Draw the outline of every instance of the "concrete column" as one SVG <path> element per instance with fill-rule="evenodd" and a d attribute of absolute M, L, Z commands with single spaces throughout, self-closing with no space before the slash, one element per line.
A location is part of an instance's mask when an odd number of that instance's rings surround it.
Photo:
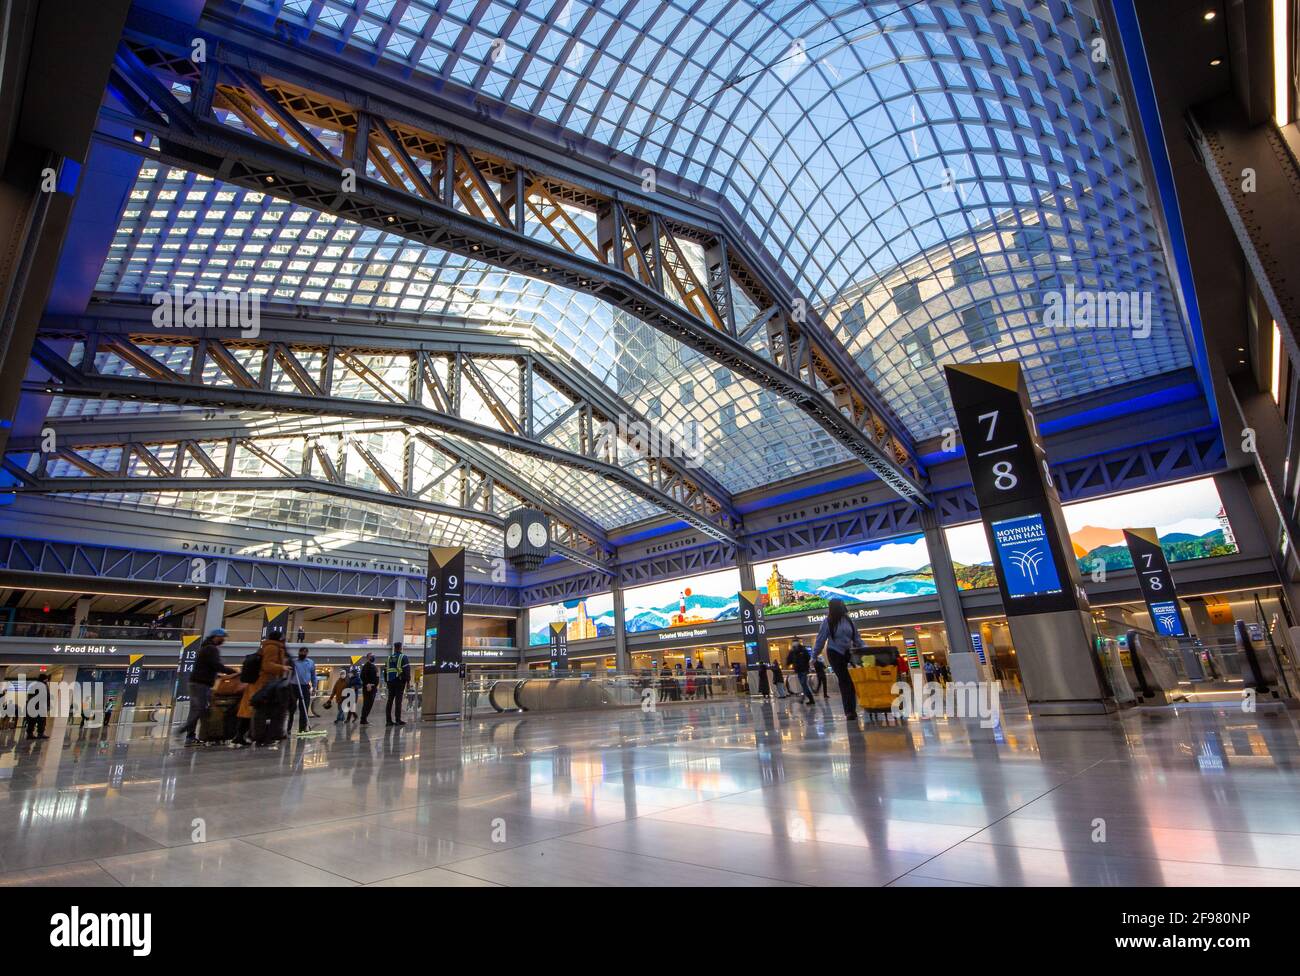
<path fill-rule="evenodd" d="M 736 561 L 739 572 L 741 590 L 752 590 L 757 589 L 755 581 L 753 566 L 749 559 L 747 554 L 742 545 L 738 544 L 737 549 Z"/>
<path fill-rule="evenodd" d="M 621 672 L 630 670 L 630 659 L 628 654 L 625 627 L 625 609 L 623 592 L 621 586 L 616 583 L 612 587 L 614 618 L 614 641 L 616 660 L 616 670 Z"/>
<path fill-rule="evenodd" d="M 948 663 L 953 679 L 959 681 L 977 681 L 983 679 L 984 674 L 973 648 L 945 535 L 934 509 L 921 509 L 921 521 L 932 568 L 949 649 Z"/>
<path fill-rule="evenodd" d="M 518 614 L 516 632 L 517 656 L 516 668 L 521 673 L 527 671 L 526 656 L 529 644 L 529 608 L 521 608 Z"/>
<path fill-rule="evenodd" d="M 73 635 L 78 638 L 85 637 L 85 626 L 88 620 L 88 616 L 93 599 L 93 597 L 87 596 L 81 596 L 76 602 L 74 613 L 74 624 Z"/>
<path fill-rule="evenodd" d="M 390 644 L 403 641 L 406 607 L 406 600 L 394 600 L 390 613 L 388 640 Z"/>
<path fill-rule="evenodd" d="M 224 620 L 225 612 L 224 607 L 226 592 L 225 587 L 210 587 L 207 602 L 204 606 L 202 632 L 205 636 L 214 629 L 224 627 Z"/>

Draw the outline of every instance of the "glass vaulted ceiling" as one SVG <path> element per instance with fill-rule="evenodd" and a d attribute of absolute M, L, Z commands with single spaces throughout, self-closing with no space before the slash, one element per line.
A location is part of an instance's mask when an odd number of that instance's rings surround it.
<path fill-rule="evenodd" d="M 462 86 L 553 122 L 717 193 L 824 316 L 918 439 L 952 422 L 939 364 L 955 361 L 1020 359 L 1038 403 L 1186 366 L 1190 359 L 1127 115 L 1091 3 L 1054 0 L 922 0 L 908 3 L 642 2 L 378 2 L 374 0 L 212 0 L 207 8 L 292 43 L 338 45 L 421 84 Z M 173 285 L 252 288 L 271 301 L 463 315 L 538 330 L 644 413 L 673 423 L 688 416 L 700 423 L 706 470 L 734 492 L 845 460 L 847 455 L 798 412 L 599 301 L 180 171 L 144 165 L 99 281 L 101 294 L 140 295 Z M 1151 335 L 1052 330 L 1040 324 L 1045 294 L 1069 286 L 1152 295 Z M 642 502 L 591 487 L 575 500 L 607 526 L 646 515 Z M 534 478 L 550 474 L 516 457 L 501 456 Z"/>
<path fill-rule="evenodd" d="M 419 82 L 462 86 L 560 125 L 721 195 L 831 324 L 917 438 L 952 423 L 939 363 L 1020 359 L 1035 402 L 1047 402 L 1184 366 L 1190 363 L 1183 322 L 1163 258 L 1131 119 L 1108 51 L 1091 0 L 939 0 L 826 2 L 582 0 L 242 0 L 209 5 L 269 26 L 273 19 L 303 30 L 304 37 L 344 45 Z M 1115 330 L 1059 331 L 1040 325 L 1045 293 L 1076 288 L 1151 294 L 1150 336 Z M 791 451 L 805 469 L 837 456 L 813 436 Z M 542 307 L 573 307 L 582 300 L 536 284 L 528 290 Z M 448 284 L 464 274 L 456 260 Z"/>
<path fill-rule="evenodd" d="M 512 274 L 263 194 L 150 162 L 140 169 L 95 288 L 101 296 L 140 298 L 177 285 L 195 289 L 240 289 L 259 294 L 264 302 L 467 317 L 504 331 L 530 327 L 554 349 L 651 420 L 682 432 L 704 470 L 734 493 L 850 458 L 848 454 L 799 410 L 651 327 L 588 295 Z M 608 490 L 584 492 L 579 501 L 602 521 L 621 525 L 656 513 L 652 505 L 617 498 Z M 538 424 L 546 424 L 566 403 L 536 403 Z M 563 429 L 547 441 L 570 450 Z M 497 426 L 487 411 L 468 419 Z M 344 395 L 365 395 L 359 383 Z"/>

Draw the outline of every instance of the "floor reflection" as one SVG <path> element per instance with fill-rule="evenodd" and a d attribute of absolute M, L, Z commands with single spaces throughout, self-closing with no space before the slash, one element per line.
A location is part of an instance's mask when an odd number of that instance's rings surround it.
<path fill-rule="evenodd" d="M 54 726 L 49 742 L 29 742 L 0 731 L 0 882 L 7 884 L 596 884 L 1085 885 L 1292 884 L 1300 882 L 1299 737 L 1294 716 L 1280 709 L 1247 713 L 1222 704 L 1036 722 L 1011 705 L 994 728 L 943 718 L 849 728 L 828 703 L 714 701 L 656 709 L 474 720 L 464 724 L 383 729 L 329 728 L 326 736 L 285 743 L 279 750 L 182 749 L 152 728 L 90 732 Z"/>

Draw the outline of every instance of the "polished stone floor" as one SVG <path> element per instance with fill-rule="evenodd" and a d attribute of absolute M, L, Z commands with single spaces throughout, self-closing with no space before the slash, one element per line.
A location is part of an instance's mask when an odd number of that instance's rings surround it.
<path fill-rule="evenodd" d="M 1008 705 L 1001 726 L 983 730 L 976 721 L 930 720 L 849 730 L 829 705 L 808 709 L 792 700 L 763 705 L 732 701 L 661 706 L 657 711 L 592 712 L 478 720 L 459 725 L 356 729 L 285 744 L 280 750 L 182 749 L 144 726 L 125 742 L 56 727 L 49 742 L 14 741 L 12 732 L 0 733 L 0 884 L 113 885 L 1159 885 L 1287 885 L 1300 883 L 1300 736 L 1294 714 L 1210 706 L 1045 724 Z"/>

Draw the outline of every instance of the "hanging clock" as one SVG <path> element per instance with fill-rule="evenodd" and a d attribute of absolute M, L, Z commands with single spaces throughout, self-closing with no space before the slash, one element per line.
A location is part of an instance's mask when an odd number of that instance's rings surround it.
<path fill-rule="evenodd" d="M 504 554 L 511 566 L 520 571 L 532 571 L 538 568 L 551 553 L 551 529 L 549 519 L 543 512 L 527 508 L 515 510 L 507 519 L 504 537 Z"/>

